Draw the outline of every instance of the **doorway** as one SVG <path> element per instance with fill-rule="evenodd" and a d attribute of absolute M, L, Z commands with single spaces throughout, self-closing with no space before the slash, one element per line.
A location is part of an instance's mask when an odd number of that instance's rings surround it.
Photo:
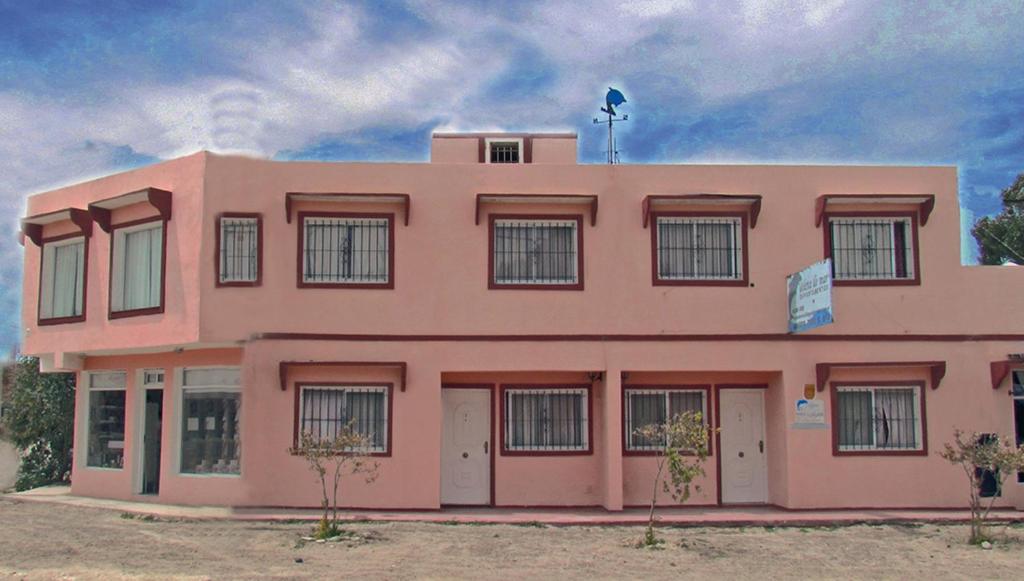
<path fill-rule="evenodd" d="M 441 505 L 477 506 L 493 504 L 492 481 L 493 460 L 492 437 L 492 416 L 493 412 L 492 389 L 488 386 L 445 386 L 442 390 L 441 498 Z"/>
<path fill-rule="evenodd" d="M 719 411 L 720 500 L 721 504 L 755 504 L 767 502 L 767 468 L 765 445 L 764 389 L 729 389 L 717 390 Z"/>
<path fill-rule="evenodd" d="M 159 489 L 161 454 L 161 444 L 163 401 L 163 389 L 146 389 L 145 394 L 143 437 L 142 447 L 143 451 L 142 466 L 141 494 L 159 494 Z"/>

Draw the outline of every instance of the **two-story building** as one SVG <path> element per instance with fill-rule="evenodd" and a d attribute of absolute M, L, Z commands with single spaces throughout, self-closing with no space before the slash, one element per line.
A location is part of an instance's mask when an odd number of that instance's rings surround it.
<path fill-rule="evenodd" d="M 716 429 L 706 476 L 690 505 L 766 503 L 794 509 L 833 507 L 960 507 L 966 503 L 964 475 L 938 456 L 956 427 L 1024 438 L 1024 365 L 1011 355 L 1024 351 L 1024 269 L 961 267 L 956 168 L 740 165 L 580 165 L 573 134 L 435 134 L 429 163 L 339 163 L 281 162 L 201 153 L 29 197 L 25 220 L 24 353 L 40 356 L 46 369 L 78 373 L 73 491 L 77 495 L 188 504 L 313 507 L 319 503 L 319 486 L 292 448 L 301 432 L 328 438 L 350 420 L 368 437 L 381 466 L 377 482 L 346 481 L 345 503 L 356 508 L 433 509 L 448 505 L 629 507 L 647 502 L 653 473 L 652 444 L 635 435 L 635 428 L 684 410 L 698 411 Z M 789 334 L 786 276 L 824 258 L 833 260 L 835 323 L 806 333 Z M 797 422 L 796 402 L 824 401 L 824 422 Z M 1024 484 L 1011 477 L 1000 503 L 1024 507 Z"/>

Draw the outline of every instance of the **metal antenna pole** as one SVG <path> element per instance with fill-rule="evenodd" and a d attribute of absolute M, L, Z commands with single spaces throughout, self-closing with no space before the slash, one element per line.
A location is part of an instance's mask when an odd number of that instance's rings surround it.
<path fill-rule="evenodd" d="M 614 158 L 613 151 L 614 147 L 613 136 L 613 126 L 612 115 L 608 114 L 608 164 L 614 164 Z"/>

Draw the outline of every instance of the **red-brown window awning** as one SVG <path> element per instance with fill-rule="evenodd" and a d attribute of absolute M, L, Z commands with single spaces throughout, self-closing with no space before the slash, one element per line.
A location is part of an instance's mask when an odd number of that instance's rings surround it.
<path fill-rule="evenodd" d="M 347 203 L 368 204 L 385 204 L 402 206 L 404 214 L 404 224 L 408 227 L 411 210 L 411 199 L 409 194 L 401 193 L 355 193 L 333 192 L 316 193 L 310 192 L 286 192 L 285 201 L 286 222 L 291 223 L 293 212 L 293 207 L 296 202 L 322 202 L 343 204 Z"/>
<path fill-rule="evenodd" d="M 95 202 L 89 204 L 88 211 L 94 221 L 108 234 L 111 230 L 111 216 L 112 210 L 140 203 L 144 203 L 153 207 L 164 221 L 170 221 L 172 212 L 172 192 L 152 187 L 142 189 Z"/>
<path fill-rule="evenodd" d="M 500 193 L 481 193 L 476 195 L 475 216 L 475 224 L 479 226 L 482 210 L 482 206 L 486 204 L 528 204 L 573 205 L 584 205 L 589 207 L 591 226 L 596 225 L 596 221 L 598 209 L 598 196 L 582 194 L 522 194 Z"/>
<path fill-rule="evenodd" d="M 869 368 L 930 368 L 931 386 L 933 390 L 938 388 L 946 373 L 946 361 L 901 361 L 899 362 L 829 362 L 816 364 L 816 381 L 817 391 L 822 392 L 829 380 L 832 369 Z"/>
<path fill-rule="evenodd" d="M 935 205 L 935 195 L 875 194 L 828 194 L 817 197 L 815 208 L 815 226 L 820 227 L 824 219 L 825 214 L 834 206 L 849 206 L 847 205 L 877 207 L 880 211 L 884 211 L 893 206 L 917 206 L 921 226 L 926 225 Z"/>
<path fill-rule="evenodd" d="M 754 194 L 719 194 L 701 193 L 699 194 L 679 194 L 675 195 L 663 194 L 655 194 L 646 196 L 642 203 L 642 224 L 644 228 L 648 227 L 651 215 L 656 207 L 663 206 L 698 208 L 709 206 L 746 206 L 750 221 L 750 229 L 755 228 L 761 210 L 762 196 Z"/>
<path fill-rule="evenodd" d="M 29 239 L 38 246 L 42 245 L 43 229 L 45 225 L 68 221 L 77 226 L 84 237 L 90 237 L 92 230 L 92 220 L 88 211 L 80 208 L 66 208 L 60 210 L 29 216 L 21 220 L 21 228 L 22 236 Z"/>

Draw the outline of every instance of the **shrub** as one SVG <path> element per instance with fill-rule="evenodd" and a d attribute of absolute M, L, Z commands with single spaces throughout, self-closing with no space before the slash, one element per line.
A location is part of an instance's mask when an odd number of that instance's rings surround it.
<path fill-rule="evenodd" d="M 15 363 L 13 391 L 4 416 L 4 433 L 21 452 L 22 456 L 15 486 L 19 491 L 54 483 L 68 482 L 71 476 L 75 382 L 74 373 L 39 373 L 39 359 L 32 357 L 19 357 Z"/>

